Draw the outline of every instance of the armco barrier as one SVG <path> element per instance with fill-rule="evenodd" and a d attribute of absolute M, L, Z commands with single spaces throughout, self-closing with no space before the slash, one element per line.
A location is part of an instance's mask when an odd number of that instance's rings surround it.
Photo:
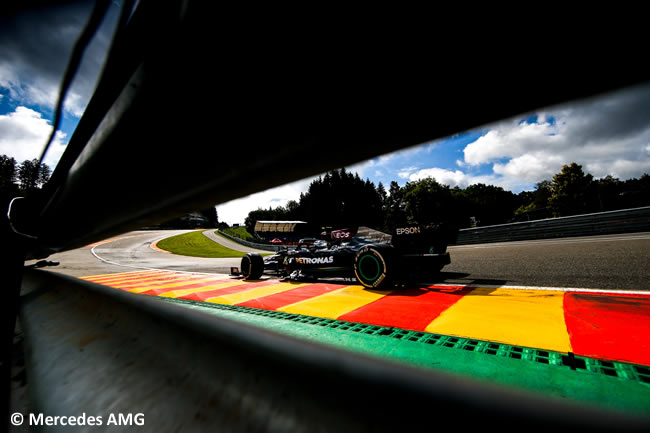
<path fill-rule="evenodd" d="M 650 207 L 637 208 L 541 220 L 498 225 L 460 230 L 456 244 L 457 245 L 541 239 L 626 233 L 650 231 Z"/>
<path fill-rule="evenodd" d="M 256 243 L 248 241 L 243 240 L 239 238 L 234 237 L 220 230 L 217 230 L 218 234 L 219 234 L 233 241 L 252 248 L 271 251 L 277 251 L 283 247 L 273 245 Z"/>

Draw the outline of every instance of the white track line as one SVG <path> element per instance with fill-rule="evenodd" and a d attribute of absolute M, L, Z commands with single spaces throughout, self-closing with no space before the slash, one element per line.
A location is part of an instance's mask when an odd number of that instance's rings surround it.
<path fill-rule="evenodd" d="M 450 287 L 466 287 L 477 288 L 500 289 L 525 290 L 542 291 L 580 292 L 584 292 L 604 294 L 620 294 L 641 295 L 650 296 L 650 291 L 630 290 L 603 289 L 587 288 L 571 288 L 555 287 L 533 286 L 520 286 L 498 285 L 479 284 L 475 285 L 471 284 L 436 283 L 435 283 L 430 285 Z"/>
<path fill-rule="evenodd" d="M 144 266 L 123 264 L 106 259 L 98 255 L 94 248 L 102 246 L 108 243 L 118 241 L 126 238 L 120 238 L 116 239 L 113 239 L 94 246 L 91 248 L 91 252 L 94 257 L 103 262 L 111 265 L 130 268 L 134 269 L 138 269 L 160 271 L 170 272 L 191 274 L 204 275 L 227 275 L 225 274 L 218 274 L 199 272 L 176 270 L 148 267 Z M 161 238 L 160 240 L 165 238 Z"/>

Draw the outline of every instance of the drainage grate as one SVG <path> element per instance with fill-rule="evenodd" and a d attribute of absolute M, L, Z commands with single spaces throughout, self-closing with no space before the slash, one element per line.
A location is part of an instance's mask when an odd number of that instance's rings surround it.
<path fill-rule="evenodd" d="M 230 305 L 198 302 L 196 301 L 156 297 L 157 299 L 222 310 L 232 311 L 277 319 L 286 320 L 304 324 L 324 327 L 346 331 L 386 337 L 401 340 L 444 347 L 544 364 L 560 367 L 567 367 L 573 370 L 593 373 L 627 380 L 631 380 L 650 385 L 650 367 L 619 362 L 600 360 L 596 359 L 549 351 L 465 338 L 435 334 L 417 331 L 411 331 L 399 328 L 385 327 L 296 314 Z"/>
<path fill-rule="evenodd" d="M 638 379 L 639 380 L 645 383 L 650 384 L 650 368 L 636 365 L 633 365 L 632 368 Z"/>

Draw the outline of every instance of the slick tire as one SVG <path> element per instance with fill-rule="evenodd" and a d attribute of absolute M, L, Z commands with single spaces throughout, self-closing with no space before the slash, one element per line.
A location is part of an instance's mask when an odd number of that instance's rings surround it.
<path fill-rule="evenodd" d="M 356 277 L 360 284 L 367 288 L 378 289 L 390 288 L 393 284 L 395 271 L 393 268 L 394 261 L 392 248 L 378 245 L 364 247 L 360 250 L 355 257 L 354 264 L 354 272 Z"/>
<path fill-rule="evenodd" d="M 245 280 L 255 280 L 259 279 L 262 275 L 264 270 L 264 262 L 262 256 L 256 253 L 248 253 L 242 257 L 241 264 L 240 268 Z"/>

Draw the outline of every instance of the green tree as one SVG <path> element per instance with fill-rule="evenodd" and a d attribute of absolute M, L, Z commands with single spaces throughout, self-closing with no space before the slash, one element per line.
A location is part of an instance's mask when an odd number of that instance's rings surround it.
<path fill-rule="evenodd" d="M 492 185 L 478 184 L 468 186 L 464 191 L 459 189 L 456 193 L 459 195 L 454 205 L 458 207 L 459 213 L 468 218 L 471 216 L 475 217 L 481 225 L 488 225 L 499 224 L 507 222 L 512 218 L 513 213 L 517 206 L 517 199 L 515 194 L 500 187 Z M 459 201 L 464 199 L 467 202 L 463 204 Z"/>
<path fill-rule="evenodd" d="M 17 172 L 16 165 L 16 161 L 13 157 L 9 157 L 6 155 L 0 155 L 0 190 L 6 191 L 12 190 L 15 186 Z"/>
<path fill-rule="evenodd" d="M 397 182 L 391 181 L 384 203 L 383 210 L 384 208 L 384 219 L 383 230 L 390 233 L 397 227 L 406 224 L 407 220 L 404 198 L 404 191 Z"/>
<path fill-rule="evenodd" d="M 551 194 L 549 200 L 549 204 L 553 211 L 554 216 L 562 216 L 573 215 L 588 212 L 593 176 L 589 174 L 584 173 L 581 165 L 574 162 L 569 165 L 564 165 L 561 172 L 554 176 L 551 187 Z"/>
<path fill-rule="evenodd" d="M 296 220 L 298 219 L 299 211 L 299 204 L 297 201 L 293 200 L 289 200 L 285 206 L 287 219 L 290 220 Z"/>
<path fill-rule="evenodd" d="M 17 178 L 19 182 L 21 190 L 26 193 L 37 189 L 43 186 L 48 181 L 51 174 L 50 168 L 45 164 L 40 164 L 39 159 L 34 159 L 30 160 L 26 160 L 21 163 L 17 170 Z"/>
<path fill-rule="evenodd" d="M 407 183 L 404 188 L 404 209 L 406 213 L 407 222 L 412 223 L 446 222 L 448 223 L 461 224 L 457 210 L 453 205 L 453 198 L 449 186 L 438 183 L 434 178 L 427 178 L 416 181 Z"/>
<path fill-rule="evenodd" d="M 618 209 L 620 208 L 620 194 L 622 190 L 623 183 L 618 179 L 610 175 L 594 181 L 597 199 L 597 208 L 596 210 L 601 212 Z"/>
<path fill-rule="evenodd" d="M 16 183 L 17 172 L 16 161 L 14 158 L 4 155 L 0 155 L 0 207 L 5 210 L 7 209 L 8 205 L 12 198 L 18 196 L 18 187 Z"/>
<path fill-rule="evenodd" d="M 521 221 L 547 218 L 551 216 L 551 212 L 549 210 L 549 201 L 551 194 L 552 181 L 548 180 L 544 180 L 536 184 L 536 190 L 531 192 L 527 191 L 519 194 L 519 199 L 522 204 L 514 211 L 515 220 Z"/>
<path fill-rule="evenodd" d="M 296 214 L 302 219 L 310 223 L 316 229 L 324 226 L 339 227 L 354 227 L 365 225 L 376 228 L 381 226 L 383 222 L 383 209 L 384 201 L 381 194 L 372 182 L 360 179 L 357 173 L 353 174 L 343 169 L 330 171 L 310 184 L 307 192 L 301 195 Z"/>
<path fill-rule="evenodd" d="M 617 205 L 621 208 L 632 208 L 646 206 L 650 206 L 650 177 L 647 173 L 636 179 L 631 179 L 627 180 L 620 186 L 621 190 L 618 195 L 619 200 Z"/>
<path fill-rule="evenodd" d="M 253 235 L 256 221 L 274 221 L 285 220 L 289 219 L 288 217 L 286 208 L 279 206 L 280 207 L 265 209 L 259 208 L 253 211 L 249 212 L 248 216 L 245 219 L 244 223 L 248 232 Z"/>
<path fill-rule="evenodd" d="M 536 184 L 536 187 L 534 195 L 534 204 L 536 209 L 547 209 L 549 205 L 549 200 L 551 196 L 551 192 L 553 183 L 549 180 L 544 180 Z"/>
<path fill-rule="evenodd" d="M 209 208 L 205 209 L 199 211 L 199 214 L 206 220 L 207 224 L 211 227 L 218 227 L 219 223 L 218 218 L 218 214 L 215 206 Z"/>

